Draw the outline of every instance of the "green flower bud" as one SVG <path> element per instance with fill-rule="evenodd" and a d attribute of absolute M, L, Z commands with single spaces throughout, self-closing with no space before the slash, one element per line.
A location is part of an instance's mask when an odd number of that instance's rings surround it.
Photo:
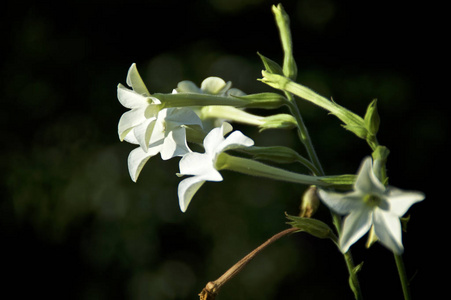
<path fill-rule="evenodd" d="M 270 116 L 264 118 L 263 123 L 258 127 L 260 127 L 260 131 L 263 131 L 269 129 L 291 129 L 296 127 L 297 123 L 295 119 L 292 115 L 286 114 L 279 114 Z"/>
<path fill-rule="evenodd" d="M 290 79 L 295 80 L 297 76 L 297 66 L 293 56 L 292 41 L 289 16 L 285 11 L 281 3 L 276 6 L 271 7 L 274 14 L 279 31 L 283 49 L 284 53 L 283 74 Z"/>
<path fill-rule="evenodd" d="M 369 133 L 375 136 L 377 133 L 379 128 L 380 122 L 380 118 L 377 109 L 377 98 L 370 103 L 370 104 L 367 109 L 364 119 L 365 126 L 367 129 Z"/>

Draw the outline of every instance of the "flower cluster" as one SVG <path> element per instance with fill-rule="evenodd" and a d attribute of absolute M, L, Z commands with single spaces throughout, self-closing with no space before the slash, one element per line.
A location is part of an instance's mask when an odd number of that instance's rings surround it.
<path fill-rule="evenodd" d="M 247 112 L 242 108 L 233 106 L 230 101 L 247 95 L 240 90 L 231 87 L 231 82 L 227 82 L 217 77 L 209 77 L 202 82 L 200 88 L 190 81 L 181 81 L 171 94 L 182 98 L 175 101 L 182 107 L 171 107 L 163 94 L 151 95 L 138 72 L 136 65 L 132 64 L 128 72 L 126 81 L 129 88 L 119 84 L 117 90 L 118 99 L 122 105 L 130 110 L 123 114 L 118 125 L 119 139 L 139 146 L 129 153 L 128 166 L 131 179 L 136 182 L 142 169 L 149 159 L 159 153 L 163 160 L 180 157 L 178 176 L 192 175 L 181 181 L 178 187 L 178 194 L 180 209 L 185 212 L 194 195 L 206 181 L 223 181 L 219 170 L 227 169 L 247 174 L 321 187 L 318 192 L 321 199 L 331 210 L 341 215 L 346 215 L 339 241 L 340 248 L 344 253 L 371 228 L 381 243 L 396 253 L 403 253 L 400 219 L 412 204 L 425 199 L 421 192 L 406 192 L 390 186 L 385 188 L 376 174 L 380 167 L 380 160 L 376 160 L 374 166 L 370 157 L 364 160 L 353 185 L 353 191 L 343 194 L 327 190 L 331 183 L 324 178 L 295 173 L 272 167 L 253 160 L 226 155 L 225 151 L 240 148 L 257 157 L 269 159 L 275 162 L 299 160 L 317 176 L 319 171 L 310 163 L 291 149 L 282 147 L 250 147 L 254 145 L 253 140 L 238 131 L 232 132 L 230 121 L 240 122 L 261 127 L 290 129 L 286 124 L 296 125 L 296 120 L 290 115 L 257 116 Z M 192 152 L 189 143 L 201 144 L 205 153 Z M 335 179 L 336 184 L 341 179 Z"/>
<path fill-rule="evenodd" d="M 202 134 L 205 127 L 201 119 L 201 111 L 197 106 L 185 107 L 175 107 L 165 108 L 161 101 L 150 94 L 141 77 L 134 63 L 128 71 L 126 82 L 130 89 L 119 83 L 117 90 L 118 99 L 122 105 L 130 110 L 121 116 L 118 126 L 119 139 L 139 146 L 131 151 L 128 158 L 128 167 L 131 179 L 136 182 L 144 166 L 150 158 L 160 153 L 162 159 L 166 160 L 176 157 L 182 157 L 180 164 L 180 175 L 195 175 L 180 182 L 178 191 L 180 207 L 183 212 L 187 209 L 189 203 L 194 194 L 205 181 L 221 181 L 222 177 L 215 167 L 215 161 L 219 153 L 230 149 L 253 146 L 253 141 L 238 131 L 233 132 L 224 140 L 224 135 L 232 131 L 232 126 L 222 120 L 220 126 L 211 130 L 205 137 L 203 144 L 205 150 L 204 154 L 194 152 L 188 147 L 187 128 L 196 130 Z M 227 83 L 218 77 L 209 77 L 203 81 L 199 89 L 192 81 L 183 81 L 178 84 L 177 88 L 173 90 L 173 94 L 184 93 L 191 93 L 215 95 L 226 97 L 233 95 L 240 96 L 245 95 L 241 90 L 231 88 L 231 82 Z"/>
<path fill-rule="evenodd" d="M 376 99 L 370 103 L 363 117 L 296 82 L 297 68 L 293 55 L 289 18 L 280 4 L 272 8 L 280 34 L 284 55 L 283 66 L 259 54 L 265 67 L 260 81 L 280 92 L 248 94 L 232 87 L 232 83 L 217 77 L 208 77 L 198 86 L 190 81 L 182 81 L 169 93 L 149 93 L 135 65 L 131 65 L 126 78 L 127 87 L 119 83 L 116 94 L 121 104 L 128 109 L 119 120 L 118 129 L 119 139 L 138 146 L 128 155 L 128 167 L 131 179 L 136 182 L 144 166 L 150 158 L 159 154 L 164 161 L 179 156 L 179 176 L 188 176 L 178 184 L 178 198 L 181 211 L 186 211 L 194 195 L 206 181 L 220 182 L 224 179 L 219 171 L 225 170 L 309 186 L 303 197 L 298 216 L 287 216 L 293 228 L 283 233 L 298 231 L 306 232 L 317 237 L 331 239 L 344 254 L 349 273 L 349 284 L 357 299 L 361 299 L 357 275 L 360 266 L 355 266 L 349 252 L 350 247 L 369 231 L 369 246 L 376 240 L 395 254 L 403 289 L 406 295 L 407 285 L 405 273 L 399 258 L 403 252 L 401 219 L 412 205 L 423 200 L 425 196 L 422 192 L 401 190 L 389 185 L 386 170 L 386 165 L 389 149 L 379 144 L 377 136 L 380 122 Z M 345 129 L 367 142 L 372 151 L 371 156 L 364 158 L 357 174 L 346 174 L 326 176 L 314 148 L 297 103 L 298 98 L 323 109 L 340 120 Z M 263 147 L 254 146 L 254 141 L 239 131 L 233 131 L 232 122 L 258 127 L 260 132 L 270 129 L 285 130 L 296 129 L 299 140 L 305 148 L 306 158 L 290 147 L 274 145 Z M 331 210 L 336 233 L 326 223 L 312 217 L 321 202 Z M 277 109 L 283 106 L 290 112 L 261 116 L 250 113 L 247 109 Z M 306 169 L 308 174 L 291 171 L 272 165 L 300 163 Z M 201 154 L 191 150 L 193 144 L 205 149 Z M 227 150 L 234 150 L 237 155 L 231 155 Z M 261 160 L 269 161 L 274 164 L 264 164 Z M 209 290 L 203 295 L 214 295 Z M 336 190 L 349 190 L 342 193 Z"/>

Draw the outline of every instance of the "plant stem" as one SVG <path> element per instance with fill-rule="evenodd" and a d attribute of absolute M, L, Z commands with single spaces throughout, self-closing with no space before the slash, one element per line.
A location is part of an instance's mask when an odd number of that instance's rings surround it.
<path fill-rule="evenodd" d="M 398 272 L 400 279 L 405 300 L 410 300 L 411 298 L 409 288 L 409 286 L 406 274 L 404 263 L 401 255 L 398 255 L 394 254 L 395 259 L 398 270 Z"/>
<path fill-rule="evenodd" d="M 290 111 L 296 119 L 298 126 L 298 134 L 301 140 L 305 146 L 309 156 L 312 162 L 315 166 L 320 172 L 319 176 L 324 176 L 325 174 L 322 168 L 321 164 L 315 151 L 311 140 L 293 95 L 289 92 L 285 92 L 288 100 L 287 106 L 289 107 Z M 344 254 L 345 262 L 348 270 L 350 282 L 349 281 L 350 286 L 354 293 L 356 299 L 359 300 L 363 299 L 357 274 L 350 250 Z M 340 235 L 341 227 L 341 220 L 339 216 L 331 211 L 333 223 L 336 228 L 338 235 Z"/>
<path fill-rule="evenodd" d="M 255 256 L 268 246 L 282 237 L 294 232 L 299 229 L 292 227 L 276 234 L 269 239 L 251 252 L 234 265 L 228 270 L 220 277 L 216 280 L 208 283 L 199 295 L 201 300 L 214 300 L 220 289 L 225 283 L 231 279 L 243 269 Z"/>
<path fill-rule="evenodd" d="M 312 142 L 307 129 L 304 123 L 301 115 L 299 111 L 298 107 L 292 94 L 286 92 L 286 95 L 289 101 L 287 105 L 290 111 L 296 120 L 298 129 L 298 135 L 302 143 L 304 144 L 310 159 L 316 168 L 319 172 L 318 176 L 324 176 L 324 172 L 321 165 L 313 146 Z"/>

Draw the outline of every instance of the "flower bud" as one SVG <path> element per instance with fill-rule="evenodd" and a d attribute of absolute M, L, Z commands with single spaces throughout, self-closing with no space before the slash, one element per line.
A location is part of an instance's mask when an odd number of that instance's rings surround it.
<path fill-rule="evenodd" d="M 297 123 L 295 119 L 292 115 L 286 114 L 277 114 L 275 115 L 269 116 L 264 118 L 264 123 L 259 126 L 261 131 L 268 129 L 291 129 L 296 127 Z"/>
<path fill-rule="evenodd" d="M 299 216 L 308 218 L 312 217 L 314 213 L 315 213 L 319 206 L 320 202 L 317 192 L 317 187 L 313 185 L 311 185 L 304 193 L 302 197 L 302 201 L 300 207 L 300 211 Z"/>

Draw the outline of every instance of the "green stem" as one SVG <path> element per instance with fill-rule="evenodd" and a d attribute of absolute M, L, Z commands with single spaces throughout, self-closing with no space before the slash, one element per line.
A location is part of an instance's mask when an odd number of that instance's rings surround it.
<path fill-rule="evenodd" d="M 288 99 L 288 103 L 287 105 L 295 118 L 298 124 L 298 134 L 301 140 L 305 146 L 309 156 L 312 162 L 315 166 L 320 172 L 320 175 L 324 176 L 324 172 L 320 162 L 315 151 L 311 140 L 297 105 L 292 94 L 285 92 Z M 359 300 L 363 299 L 361 290 L 358 278 L 355 270 L 355 266 L 350 250 L 344 254 L 345 261 L 349 274 L 350 286 L 354 293 L 356 299 Z M 340 235 L 341 227 L 341 220 L 340 216 L 331 211 L 333 223 L 336 228 L 338 235 Z"/>
<path fill-rule="evenodd" d="M 292 94 L 286 93 L 288 100 L 287 105 L 291 113 L 297 121 L 298 135 L 301 141 L 304 145 L 311 161 L 315 167 L 319 172 L 317 175 L 324 176 L 324 172 L 321 165 L 313 145 L 306 126 L 305 126 L 304 122 L 294 98 Z"/>
<path fill-rule="evenodd" d="M 404 263 L 401 255 L 398 255 L 394 254 L 395 259 L 400 279 L 405 300 L 410 300 L 411 298 L 410 293 L 409 286 L 406 274 Z"/>
<path fill-rule="evenodd" d="M 243 158 L 229 155 L 225 153 L 221 153 L 217 158 L 215 166 L 217 170 L 222 170 L 224 169 L 233 171 L 248 175 L 256 176 L 276 180 L 309 185 L 324 186 L 324 187 L 333 185 L 332 184 L 322 180 L 323 177 L 306 175 L 293 172 L 268 165 L 262 163 L 251 159 Z"/>

